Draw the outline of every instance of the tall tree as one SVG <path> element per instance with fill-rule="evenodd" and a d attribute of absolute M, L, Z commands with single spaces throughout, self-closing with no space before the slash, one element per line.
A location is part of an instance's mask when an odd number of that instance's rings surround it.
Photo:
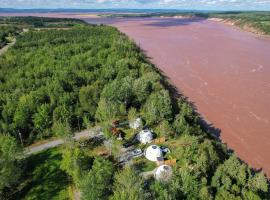
<path fill-rule="evenodd" d="M 143 188 L 144 186 L 144 182 L 142 178 L 134 171 L 134 169 L 127 167 L 122 171 L 118 172 L 115 177 L 114 188 L 113 190 L 114 192 L 113 196 L 109 199 L 114 200 L 144 200 L 145 198 L 145 192 Z"/>
<path fill-rule="evenodd" d="M 83 200 L 103 200 L 108 198 L 108 197 L 111 193 L 111 188 L 114 172 L 114 167 L 112 163 L 111 162 L 100 157 L 96 157 L 94 161 L 92 168 L 84 177 L 82 177 L 79 188 L 81 192 L 81 196 Z"/>
<path fill-rule="evenodd" d="M 16 139 L 10 136 L 0 134 L 0 191 L 4 189 L 4 188 L 8 188 L 12 187 L 12 185 L 17 183 L 20 176 L 21 175 L 20 160 L 19 160 L 22 156 L 22 149 L 17 143 Z"/>
<path fill-rule="evenodd" d="M 152 93 L 147 100 L 145 104 L 143 109 L 145 118 L 147 119 L 147 123 L 151 125 L 159 122 L 165 119 L 167 119 L 167 120 L 171 118 L 172 110 L 171 98 L 170 97 L 168 91 L 167 91 L 163 89 L 156 92 Z"/>

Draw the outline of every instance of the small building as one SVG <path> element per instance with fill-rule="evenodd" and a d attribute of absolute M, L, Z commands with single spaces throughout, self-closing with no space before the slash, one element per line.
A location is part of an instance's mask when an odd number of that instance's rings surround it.
<path fill-rule="evenodd" d="M 172 176 L 173 172 L 172 167 L 169 165 L 163 165 L 159 166 L 156 170 L 155 173 L 154 177 L 155 175 L 156 180 L 166 182 L 170 180 Z"/>
<path fill-rule="evenodd" d="M 152 145 L 150 146 L 146 149 L 144 153 L 146 158 L 151 161 L 156 162 L 160 160 L 162 157 L 163 159 L 163 155 L 162 151 L 159 146 L 155 145 Z"/>
<path fill-rule="evenodd" d="M 153 133 L 149 130 L 143 130 L 139 132 L 137 136 L 138 141 L 140 141 L 140 143 L 144 144 L 151 143 L 153 139 Z"/>
<path fill-rule="evenodd" d="M 138 128 L 142 127 L 143 123 L 142 125 L 142 121 L 141 118 L 136 118 L 136 119 L 130 122 L 129 123 L 130 128 L 135 129 L 140 129 Z"/>

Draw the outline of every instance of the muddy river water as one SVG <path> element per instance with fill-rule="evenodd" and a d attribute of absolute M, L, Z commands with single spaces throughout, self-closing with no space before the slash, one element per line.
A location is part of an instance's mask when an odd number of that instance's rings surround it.
<path fill-rule="evenodd" d="M 145 51 L 152 61 L 159 68 L 170 78 L 171 83 L 175 85 L 181 93 L 188 97 L 196 106 L 203 117 L 217 128 L 221 129 L 220 137 L 223 142 L 227 144 L 229 148 L 233 149 L 240 158 L 252 166 L 258 169 L 262 168 L 270 178 L 270 39 L 260 38 L 251 33 L 245 32 L 231 26 L 223 24 L 220 22 L 198 19 L 152 18 L 143 18 L 107 19 L 92 17 L 91 18 L 83 17 L 88 23 L 100 23 L 109 24 L 115 26 L 125 33 L 137 43 Z M 53 17 L 63 17 L 64 15 L 57 16 L 55 13 Z M 73 17 L 76 15 L 65 15 L 66 17 Z"/>
<path fill-rule="evenodd" d="M 165 73 L 176 87 L 195 104 L 198 109 L 205 119 L 221 130 L 220 137 L 223 142 L 227 144 L 229 148 L 233 149 L 239 157 L 257 169 L 262 168 L 270 177 L 270 40 L 259 38 L 255 35 L 218 22 L 199 19 L 184 19 L 164 18 L 144 19 L 86 19 L 86 21 L 94 23 L 106 23 L 117 27 L 131 38 L 135 40 L 138 45 L 146 51 L 147 55 L 151 58 L 153 63 Z"/>

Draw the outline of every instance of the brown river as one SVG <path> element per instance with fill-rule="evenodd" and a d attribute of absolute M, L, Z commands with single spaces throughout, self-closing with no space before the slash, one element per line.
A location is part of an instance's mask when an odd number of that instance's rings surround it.
<path fill-rule="evenodd" d="M 101 23 L 113 25 L 125 33 L 137 43 L 140 47 L 146 51 L 147 55 L 151 58 L 152 62 L 168 76 L 172 84 L 176 86 L 181 93 L 188 97 L 190 101 L 194 103 L 198 110 L 207 121 L 213 124 L 216 128 L 221 129 L 220 138 L 230 148 L 234 150 L 237 155 L 251 166 L 258 169 L 262 169 L 270 178 L 270 39 L 260 38 L 253 34 L 242 31 L 234 27 L 213 21 L 198 19 L 152 18 L 141 18 L 107 19 L 92 17 L 91 18 L 83 17 L 88 23 Z M 71 14 L 64 17 L 81 17 Z M 65 15 L 58 15 L 59 18 Z M 58 17 L 55 13 L 53 17 Z"/>

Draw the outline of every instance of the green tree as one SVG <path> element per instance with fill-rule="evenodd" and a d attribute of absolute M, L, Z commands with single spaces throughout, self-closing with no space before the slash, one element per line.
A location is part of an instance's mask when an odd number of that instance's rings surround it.
<path fill-rule="evenodd" d="M 249 187 L 252 191 L 257 192 L 259 191 L 268 192 L 269 187 L 267 183 L 267 179 L 265 175 L 264 176 L 263 172 L 259 172 L 261 173 L 256 173 L 254 176 L 249 179 Z"/>
<path fill-rule="evenodd" d="M 152 89 L 151 88 L 151 82 L 142 77 L 142 78 L 137 79 L 134 81 L 133 90 L 137 99 L 140 104 L 143 104 L 146 100 L 148 96 L 149 96 Z"/>
<path fill-rule="evenodd" d="M 73 134 L 70 127 L 68 123 L 64 123 L 57 121 L 56 121 L 53 126 L 52 129 L 55 135 L 61 138 L 68 139 L 72 137 L 73 135 Z"/>
<path fill-rule="evenodd" d="M 113 189 L 114 193 L 112 197 L 109 199 L 114 200 L 141 200 L 145 199 L 144 183 L 144 181 L 132 168 L 128 167 L 123 170 L 124 171 L 119 171 L 116 175 Z"/>
<path fill-rule="evenodd" d="M 61 106 L 56 107 L 53 112 L 53 120 L 54 122 L 58 121 L 62 123 L 70 123 L 71 119 L 72 112 L 71 111 L 68 107 L 64 105 L 59 105 Z"/>
<path fill-rule="evenodd" d="M 212 186 L 216 188 L 219 196 L 230 195 L 235 195 L 235 197 L 246 195 L 244 194 L 255 196 L 257 195 L 262 197 L 267 195 L 268 189 L 267 185 L 267 181 L 263 174 L 259 173 L 252 175 L 250 170 L 245 164 L 240 162 L 235 155 L 233 155 L 221 165 L 217 169 L 212 179 Z"/>
<path fill-rule="evenodd" d="M 96 157 L 94 161 L 92 168 L 84 177 L 82 177 L 79 188 L 81 192 L 81 198 L 84 200 L 100 200 L 107 199 L 108 197 L 111 193 L 111 187 L 113 179 L 114 171 L 114 167 L 112 163 L 111 162 L 100 157 Z"/>
<path fill-rule="evenodd" d="M 150 189 L 153 199 L 160 200 L 172 200 L 176 199 L 176 196 L 175 191 L 177 191 L 179 197 L 178 199 L 182 199 L 181 197 L 181 193 L 179 192 L 177 190 L 178 187 L 174 187 L 174 186 L 170 188 L 170 187 L 167 183 L 163 183 L 159 181 L 155 181 L 150 185 Z M 175 190 L 173 189 L 177 189 Z"/>
<path fill-rule="evenodd" d="M 138 116 L 138 114 L 136 108 L 133 107 L 129 109 L 128 114 L 128 119 L 130 122 L 135 120 Z"/>
<path fill-rule="evenodd" d="M 14 114 L 14 123 L 17 129 L 19 129 L 24 132 L 26 132 L 30 129 L 30 125 L 32 120 L 32 115 L 34 111 L 35 107 L 33 99 L 34 98 L 30 95 L 24 95 L 20 97 L 18 106 Z"/>
<path fill-rule="evenodd" d="M 38 109 L 36 113 L 33 116 L 33 120 L 35 128 L 39 130 L 41 132 L 45 130 L 50 127 L 51 123 L 50 106 L 49 104 L 42 104 Z"/>
<path fill-rule="evenodd" d="M 173 132 L 172 125 L 167 121 L 169 120 L 163 120 L 163 121 L 159 123 L 157 131 L 157 134 L 160 136 L 164 136 L 168 137 L 169 135 L 169 137 L 174 135 L 174 130 Z"/>
<path fill-rule="evenodd" d="M 61 169 L 65 171 L 69 176 L 71 176 L 75 184 L 78 185 L 83 177 L 84 173 L 90 168 L 92 163 L 92 159 L 89 157 L 78 147 L 72 141 L 67 141 L 62 149 L 62 154 Z"/>
<path fill-rule="evenodd" d="M 110 102 L 104 99 L 101 99 L 99 103 L 98 102 L 98 106 L 95 117 L 96 117 L 97 120 L 101 122 L 105 122 L 110 121 L 116 118 L 117 116 L 121 115 L 120 106 L 119 104 L 114 102 Z"/>
<path fill-rule="evenodd" d="M 87 112 L 93 117 L 95 114 L 98 102 L 99 102 L 99 96 L 101 88 L 100 84 L 98 83 L 94 83 L 96 84 L 86 86 L 81 88 L 79 92 L 79 100 L 83 110 Z"/>
<path fill-rule="evenodd" d="M 133 92 L 132 87 L 133 79 L 130 77 L 126 77 L 121 79 L 116 79 L 112 82 L 106 85 L 103 89 L 101 96 L 101 98 L 103 98 L 109 101 L 119 103 L 119 104 L 124 103 L 126 106 L 131 104 L 131 103 L 133 99 Z"/>
<path fill-rule="evenodd" d="M 17 144 L 16 139 L 10 136 L 0 134 L 0 191 L 1 191 L 5 188 L 10 188 L 15 184 L 18 182 L 20 176 L 22 171 L 20 167 L 20 160 L 22 157 L 22 148 Z"/>
<path fill-rule="evenodd" d="M 165 119 L 167 119 L 167 120 L 171 119 L 172 112 L 172 108 L 171 99 L 167 90 L 161 90 L 157 92 L 151 94 L 147 100 L 143 108 L 144 115 L 146 119 L 148 124 L 154 124 L 159 122 Z"/>

